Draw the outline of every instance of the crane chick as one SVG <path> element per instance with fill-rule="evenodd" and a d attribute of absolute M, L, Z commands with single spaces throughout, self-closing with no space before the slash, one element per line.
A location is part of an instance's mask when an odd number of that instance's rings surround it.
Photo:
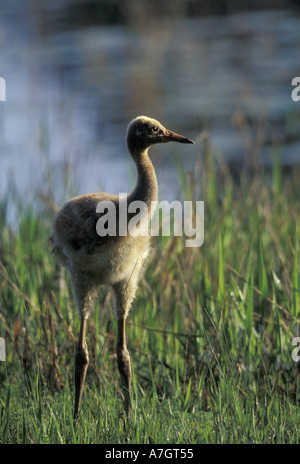
<path fill-rule="evenodd" d="M 125 399 L 125 408 L 128 413 L 130 404 L 131 376 L 130 356 L 127 348 L 126 337 L 126 319 L 136 292 L 138 281 L 150 251 L 150 235 L 115 234 L 102 236 L 97 233 L 96 227 L 99 217 L 96 206 L 103 202 L 112 202 L 115 207 L 117 227 L 119 231 L 119 221 L 123 220 L 119 214 L 122 201 L 126 201 L 129 211 L 132 203 L 137 200 L 144 202 L 147 206 L 144 221 L 148 224 L 151 218 L 151 202 L 158 200 L 158 187 L 155 171 L 147 152 L 151 145 L 170 141 L 189 144 L 194 144 L 192 140 L 168 130 L 156 120 L 142 115 L 132 120 L 127 128 L 126 141 L 128 150 L 136 166 L 137 172 L 137 180 L 135 188 L 124 200 L 113 194 L 105 193 L 81 195 L 72 199 L 64 205 L 55 218 L 53 235 L 49 238 L 52 248 L 52 252 L 58 260 L 70 273 L 75 299 L 81 319 L 80 330 L 75 357 L 75 395 L 74 418 L 78 415 L 89 359 L 86 338 L 87 322 L 91 312 L 97 289 L 102 284 L 111 287 L 114 304 L 114 310 L 118 323 L 118 332 L 116 349 L 118 368 L 122 381 Z M 131 219 L 132 215 L 128 213 L 126 221 Z"/>

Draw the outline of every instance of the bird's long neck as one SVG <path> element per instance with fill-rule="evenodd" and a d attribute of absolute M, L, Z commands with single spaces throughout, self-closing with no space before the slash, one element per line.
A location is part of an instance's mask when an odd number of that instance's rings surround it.
<path fill-rule="evenodd" d="M 151 201 L 157 201 L 158 197 L 158 189 L 157 180 L 154 168 L 150 159 L 148 155 L 148 149 L 145 150 L 133 157 L 137 168 L 137 182 L 135 187 L 131 194 L 128 197 L 128 203 L 138 200 L 146 203 L 148 208 L 152 207 L 151 206 Z"/>

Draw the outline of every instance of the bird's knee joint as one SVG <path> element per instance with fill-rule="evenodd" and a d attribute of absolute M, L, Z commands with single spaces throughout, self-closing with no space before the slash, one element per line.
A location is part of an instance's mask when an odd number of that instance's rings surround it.
<path fill-rule="evenodd" d="M 118 360 L 122 360 L 127 361 L 125 360 L 130 360 L 130 357 L 129 352 L 126 346 L 118 346 L 118 344 L 116 350 L 117 354 L 117 358 Z"/>
<path fill-rule="evenodd" d="M 84 366 L 87 366 L 89 363 L 89 358 L 87 349 L 85 349 L 81 347 L 82 348 L 77 348 L 76 355 L 75 353 L 75 358 L 76 364 Z"/>
<path fill-rule="evenodd" d="M 123 346 L 124 347 L 118 347 L 117 345 L 117 362 L 119 371 L 123 374 L 123 372 L 126 376 L 126 373 L 130 371 L 130 355 L 127 348 Z"/>

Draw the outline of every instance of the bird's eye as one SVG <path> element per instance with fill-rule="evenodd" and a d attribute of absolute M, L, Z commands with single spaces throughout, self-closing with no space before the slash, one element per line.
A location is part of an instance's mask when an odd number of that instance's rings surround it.
<path fill-rule="evenodd" d="M 152 134 L 153 133 L 157 133 L 158 131 L 158 127 L 156 126 L 152 126 L 151 129 Z"/>

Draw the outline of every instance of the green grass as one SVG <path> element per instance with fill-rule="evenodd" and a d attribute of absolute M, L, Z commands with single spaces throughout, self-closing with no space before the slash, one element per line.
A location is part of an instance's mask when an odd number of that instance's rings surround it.
<path fill-rule="evenodd" d="M 158 237 L 153 244 L 153 255 L 140 286 L 127 327 L 129 348 L 132 357 L 133 387 L 131 416 L 124 425 L 122 397 L 114 352 L 116 328 L 109 295 L 104 287 L 99 293 L 99 300 L 88 327 L 88 343 L 90 358 L 83 403 L 78 425 L 74 427 L 72 418 L 74 353 L 79 323 L 68 276 L 53 260 L 48 251 L 46 243 L 53 213 L 40 205 L 38 215 L 33 206 L 22 212 L 19 229 L 13 232 L 7 224 L 5 202 L 2 202 L 0 231 L 0 336 L 5 339 L 7 360 L 0 363 L 0 443 L 120 443 L 181 444 L 214 443 L 299 443 L 299 364 L 292 360 L 293 338 L 299 335 L 299 172 L 295 167 L 288 177 L 284 176 L 275 155 L 272 173 L 259 170 L 251 177 L 242 169 L 238 182 L 234 182 L 225 164 L 218 163 L 210 146 L 203 143 L 195 173 L 187 177 L 180 173 L 183 184 L 184 199 L 205 200 L 205 240 L 201 248 L 185 248 L 184 237 Z"/>

